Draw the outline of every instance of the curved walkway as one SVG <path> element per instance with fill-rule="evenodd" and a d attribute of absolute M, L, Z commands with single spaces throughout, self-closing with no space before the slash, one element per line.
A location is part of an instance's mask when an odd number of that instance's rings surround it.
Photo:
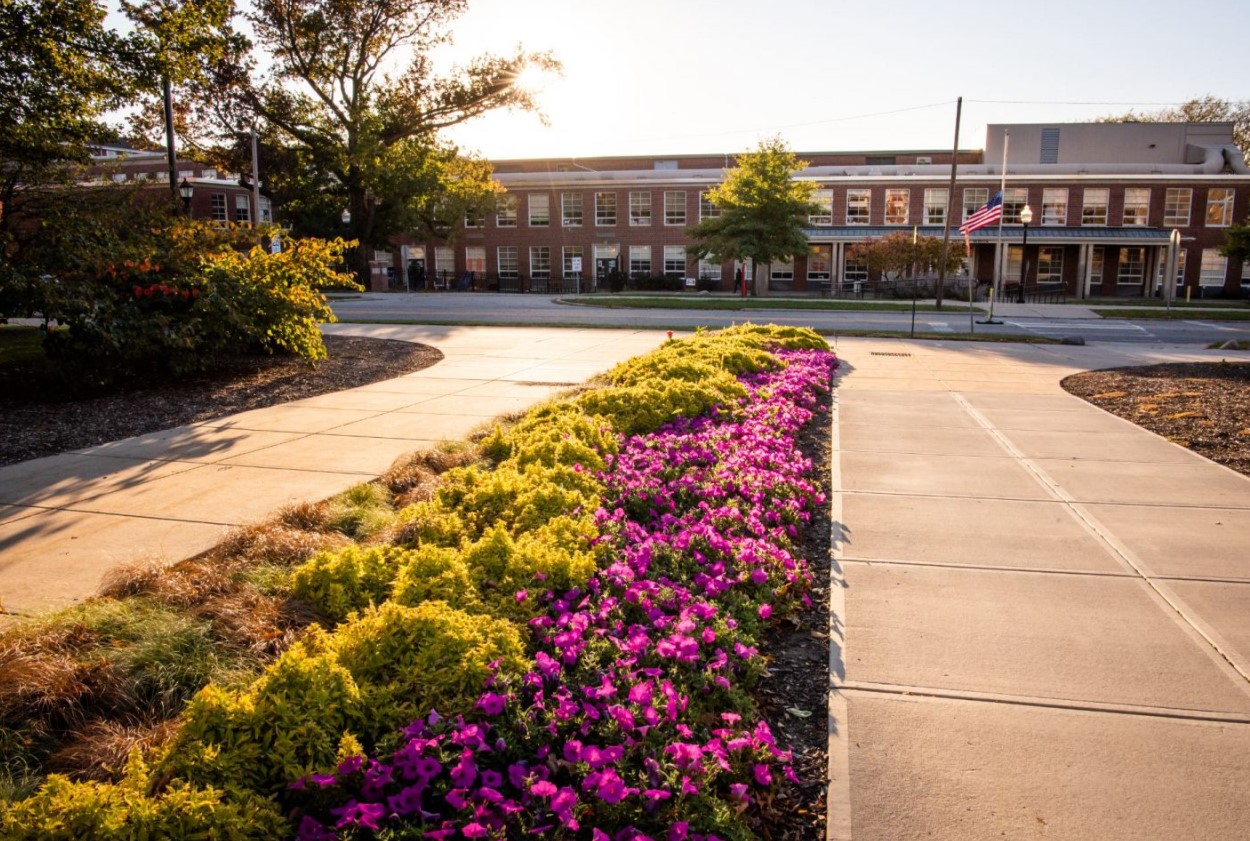
<path fill-rule="evenodd" d="M 1250 480 L 1065 393 L 1057 383 L 1079 369 L 1221 357 L 1210 351 L 845 340 L 839 349 L 844 368 L 835 395 L 835 555 L 839 569 L 835 635 L 830 837 L 860 841 L 1011 838 L 1231 841 L 1246 838 L 1250 816 Z"/>
<path fill-rule="evenodd" d="M 231 527 L 259 520 L 291 502 L 325 498 L 383 473 L 398 456 L 446 440 L 461 439 L 475 426 L 501 414 L 522 409 L 662 343 L 666 334 L 657 331 L 330 325 L 327 332 L 407 340 L 436 346 L 446 358 L 428 369 L 396 379 L 0 468 L 0 604 L 10 613 L 24 614 L 71 604 L 95 594 L 104 573 L 122 563 L 147 558 L 174 560 L 190 557 L 215 545 Z"/>

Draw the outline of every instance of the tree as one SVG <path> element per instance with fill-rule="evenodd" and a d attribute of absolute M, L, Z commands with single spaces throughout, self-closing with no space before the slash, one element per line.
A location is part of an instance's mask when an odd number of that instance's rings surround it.
<path fill-rule="evenodd" d="M 761 142 L 757 150 L 738 156 L 736 167 L 727 172 L 724 182 L 708 193 L 708 200 L 720 210 L 720 215 L 706 218 L 686 231 L 693 244 L 686 250 L 695 259 L 712 258 L 719 261 L 751 259 L 753 265 L 770 264 L 777 259 L 789 259 L 808 250 L 807 238 L 804 232 L 809 216 L 821 210 L 811 199 L 815 186 L 813 182 L 795 180 L 794 176 L 808 166 L 791 153 L 779 137 Z"/>
<path fill-rule="evenodd" d="M 1234 142 L 1245 157 L 1250 160 L 1250 101 L 1233 101 L 1207 95 L 1191 99 L 1177 106 L 1146 112 L 1129 111 L 1121 115 L 1100 117 L 1097 122 L 1232 122 Z"/>
<path fill-rule="evenodd" d="M 437 75 L 430 56 L 431 47 L 449 40 L 448 25 L 466 6 L 465 0 L 257 0 L 248 17 L 260 56 L 238 55 L 212 65 L 213 89 L 187 90 L 183 102 L 194 101 L 199 114 L 182 114 L 184 131 L 215 136 L 222 154 L 238 161 L 242 138 L 254 123 L 261 133 L 264 177 L 279 204 L 286 202 L 300 232 L 343 231 L 337 220 L 343 209 L 350 211 L 350 235 L 360 242 L 358 272 L 367 268 L 367 250 L 403 230 L 447 235 L 467 207 L 486 209 L 499 189 L 484 162 L 467 159 L 437 136 L 440 131 L 497 108 L 535 108 L 530 93 L 516 83 L 527 66 L 556 71 L 560 66 L 548 55 L 517 52 L 507 57 L 483 56 L 448 75 Z M 383 70 L 406 60 L 406 67 L 393 76 Z"/>
<path fill-rule="evenodd" d="M 1250 259 L 1250 218 L 1240 224 L 1234 224 L 1227 229 L 1225 242 L 1219 248 L 1220 253 L 1238 266 L 1244 266 L 1245 262 Z"/>
<path fill-rule="evenodd" d="M 876 240 L 870 240 L 853 246 L 850 250 L 850 256 L 865 263 L 869 269 L 886 273 L 892 273 L 897 277 L 912 277 L 917 271 L 926 272 L 937 271 L 941 265 L 943 250 L 942 238 L 928 236 L 916 237 L 903 231 L 898 231 Z M 952 273 L 962 266 L 963 260 L 957 249 L 947 248 L 946 273 Z"/>

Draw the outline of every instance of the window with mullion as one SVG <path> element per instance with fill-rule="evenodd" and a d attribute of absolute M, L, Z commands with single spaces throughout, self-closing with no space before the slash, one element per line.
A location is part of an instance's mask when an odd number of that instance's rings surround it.
<path fill-rule="evenodd" d="M 1068 188 L 1044 188 L 1043 193 L 1043 204 L 1040 224 L 1050 226 L 1061 226 L 1067 224 Z"/>
<path fill-rule="evenodd" d="M 1082 226 L 1107 226 L 1108 220 L 1109 188 L 1085 188 L 1083 192 L 1082 219 Z"/>
<path fill-rule="evenodd" d="M 812 202 L 820 207 L 820 213 L 809 215 L 808 220 L 809 224 L 821 226 L 832 226 L 832 211 L 833 189 L 818 189 L 813 192 Z"/>
<path fill-rule="evenodd" d="M 870 213 L 870 189 L 852 188 L 847 191 L 846 225 L 869 225 Z"/>
<path fill-rule="evenodd" d="M 962 220 L 965 221 L 972 215 L 982 208 L 989 201 L 989 192 L 988 188 L 965 188 L 963 195 L 963 213 Z"/>
<path fill-rule="evenodd" d="M 1190 224 L 1192 201 L 1192 188 L 1168 188 L 1166 192 L 1163 225 L 1174 227 L 1184 227 Z"/>
<path fill-rule="evenodd" d="M 546 246 L 531 246 L 529 250 L 530 268 L 530 276 L 534 279 L 549 279 L 551 274 L 551 265 L 550 248 Z"/>
<path fill-rule="evenodd" d="M 615 192 L 597 192 L 595 196 L 595 223 L 597 227 L 615 226 L 617 222 L 617 196 Z"/>
<path fill-rule="evenodd" d="M 1206 227 L 1227 227 L 1231 225 L 1233 210 L 1233 201 L 1234 193 L 1232 188 L 1211 188 L 1208 192 L 1208 198 L 1206 220 Z"/>
<path fill-rule="evenodd" d="M 517 246 L 500 246 L 497 251 L 498 269 L 498 274 L 500 278 L 509 279 L 514 279 L 518 277 L 519 271 L 519 255 Z"/>
<path fill-rule="evenodd" d="M 909 211 L 910 191 L 906 189 L 885 189 L 885 224 L 890 225 L 905 225 L 909 223 Z"/>
<path fill-rule="evenodd" d="M 683 278 L 686 273 L 686 254 L 685 247 L 680 245 L 664 245 L 663 250 L 663 269 L 665 277 L 674 278 Z"/>
<path fill-rule="evenodd" d="M 518 199 L 516 195 L 506 194 L 499 197 L 496 202 L 496 227 L 503 228 L 513 228 L 517 226 Z"/>
<path fill-rule="evenodd" d="M 583 198 L 581 193 L 577 192 L 561 193 L 562 223 L 563 227 L 583 227 Z"/>
<path fill-rule="evenodd" d="M 649 191 L 630 191 L 629 196 L 629 224 L 634 227 L 647 226 L 651 225 L 652 216 L 651 195 Z"/>
<path fill-rule="evenodd" d="M 945 188 L 926 188 L 924 195 L 924 225 L 944 225 L 949 194 L 949 190 Z"/>
<path fill-rule="evenodd" d="M 1148 188 L 1126 188 L 1124 201 L 1123 226 L 1144 226 L 1148 224 L 1149 204 L 1150 192 Z"/>
<path fill-rule="evenodd" d="M 685 191 L 665 191 L 663 195 L 664 207 L 664 225 L 669 226 L 685 226 L 687 219 L 687 203 Z"/>
<path fill-rule="evenodd" d="M 714 204 L 709 200 L 707 191 L 700 192 L 700 219 L 715 218 L 721 216 L 721 209 Z"/>
<path fill-rule="evenodd" d="M 533 193 L 528 196 L 528 223 L 530 227 L 550 227 L 550 196 L 546 193 Z"/>
<path fill-rule="evenodd" d="M 646 278 L 651 276 L 651 246 L 630 245 L 629 250 L 629 275 L 634 278 Z"/>
<path fill-rule="evenodd" d="M 1003 195 L 1003 213 L 1002 218 L 1004 224 L 1021 224 L 1021 213 L 1028 200 L 1028 188 L 1007 188 Z"/>

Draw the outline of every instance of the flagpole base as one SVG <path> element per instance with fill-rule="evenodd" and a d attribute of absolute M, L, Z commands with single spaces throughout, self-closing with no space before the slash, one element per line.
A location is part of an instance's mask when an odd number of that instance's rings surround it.
<path fill-rule="evenodd" d="M 981 324 L 992 325 L 1000 325 L 1004 323 L 1003 321 L 990 318 L 991 319 L 979 320 L 975 323 Z"/>

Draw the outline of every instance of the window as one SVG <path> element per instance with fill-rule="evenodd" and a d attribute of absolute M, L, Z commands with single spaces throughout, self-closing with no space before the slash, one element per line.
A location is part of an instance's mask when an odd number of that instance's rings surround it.
<path fill-rule="evenodd" d="M 664 224 L 671 226 L 684 226 L 687 220 L 686 191 L 664 191 Z"/>
<path fill-rule="evenodd" d="M 1082 218 L 1082 226 L 1106 226 L 1108 218 L 1109 189 L 1105 188 L 1085 188 L 1083 195 Z"/>
<path fill-rule="evenodd" d="M 926 188 L 924 194 L 924 225 L 945 225 L 946 212 L 950 191 L 946 188 Z"/>
<path fill-rule="evenodd" d="M 809 281 L 826 283 L 831 279 L 832 246 L 825 244 L 815 244 L 810 246 L 807 262 L 807 277 Z"/>
<path fill-rule="evenodd" d="M 678 245 L 664 245 L 663 250 L 663 269 L 665 277 L 684 278 L 686 273 L 686 254 L 684 246 Z"/>
<path fill-rule="evenodd" d="M 1150 192 L 1148 188 L 1125 188 L 1123 219 L 1123 226 L 1144 226 L 1148 224 Z"/>
<path fill-rule="evenodd" d="M 113 181 L 117 183 L 126 183 L 128 176 L 124 173 L 115 173 L 112 177 Z"/>
<path fill-rule="evenodd" d="M 629 226 L 650 226 L 652 213 L 650 192 L 644 191 L 630 191 L 629 196 Z"/>
<path fill-rule="evenodd" d="M 1225 285 L 1227 270 L 1227 258 L 1220 254 L 1217 249 L 1203 249 L 1202 251 L 1199 281 L 1199 286 L 1211 286 L 1221 288 Z"/>
<path fill-rule="evenodd" d="M 213 193 L 211 196 L 211 220 L 223 222 L 228 221 L 226 194 L 222 193 Z"/>
<path fill-rule="evenodd" d="M 700 219 L 720 217 L 722 211 L 709 200 L 707 191 L 700 192 Z"/>
<path fill-rule="evenodd" d="M 846 225 L 865 225 L 869 224 L 870 204 L 870 190 L 858 188 L 847 190 L 847 200 Z"/>
<path fill-rule="evenodd" d="M 1028 193 L 1027 188 L 1007 188 L 1003 195 L 1003 213 L 1002 220 L 1004 224 L 1012 223 L 1021 224 L 1021 213 L 1028 200 Z"/>
<path fill-rule="evenodd" d="M 885 194 L 885 223 L 889 225 L 907 225 L 909 218 L 909 189 L 886 189 Z"/>
<path fill-rule="evenodd" d="M 498 276 L 503 279 L 514 279 L 518 277 L 519 271 L 519 260 L 518 247 L 514 246 L 500 246 L 497 251 L 498 261 Z"/>
<path fill-rule="evenodd" d="M 485 213 L 479 208 L 470 208 L 465 210 L 464 225 L 467 228 L 479 228 L 484 227 L 485 221 Z"/>
<path fill-rule="evenodd" d="M 631 245 L 629 249 L 629 273 L 631 277 L 649 277 L 651 272 L 651 247 Z"/>
<path fill-rule="evenodd" d="M 234 222 L 247 223 L 251 221 L 250 208 L 250 197 L 246 195 L 235 194 L 235 207 Z"/>
<path fill-rule="evenodd" d="M 1188 249 L 1180 248 L 1177 254 L 1178 260 L 1175 281 L 1176 290 L 1180 290 L 1184 283 L 1184 274 L 1187 250 Z M 1158 261 L 1156 280 L 1156 291 L 1162 290 L 1167 261 L 1165 252 Z"/>
<path fill-rule="evenodd" d="M 534 279 L 549 279 L 551 275 L 551 255 L 549 246 L 531 246 L 529 250 L 530 276 Z"/>
<path fill-rule="evenodd" d="M 515 195 L 506 194 L 497 198 L 496 205 L 496 226 L 500 228 L 512 228 L 517 226 L 517 217 L 518 201 Z"/>
<path fill-rule="evenodd" d="M 465 271 L 479 275 L 485 275 L 486 269 L 486 261 L 485 248 L 480 246 L 465 247 Z"/>
<path fill-rule="evenodd" d="M 845 282 L 859 284 L 867 281 L 869 276 L 868 269 L 866 262 L 862 262 L 850 256 L 848 248 L 844 261 L 844 266 L 843 275 Z"/>
<path fill-rule="evenodd" d="M 583 197 L 581 193 L 561 193 L 562 223 L 564 227 L 581 227 L 583 223 Z"/>
<path fill-rule="evenodd" d="M 1040 225 L 1067 225 L 1068 190 L 1064 188 L 1044 188 L 1043 193 L 1043 200 L 1041 220 Z"/>
<path fill-rule="evenodd" d="M 1095 246 L 1091 249 L 1090 266 L 1089 295 L 1095 294 L 1095 289 L 1101 292 L 1104 274 L 1105 258 L 1105 252 L 1103 246 Z"/>
<path fill-rule="evenodd" d="M 441 274 L 453 272 L 455 268 L 454 261 L 454 253 L 452 248 L 448 247 L 435 247 L 435 271 Z"/>
<path fill-rule="evenodd" d="M 1119 262 L 1117 272 L 1117 284 L 1123 286 L 1139 286 L 1143 283 L 1145 259 L 1144 253 L 1145 249 L 1141 247 L 1121 247 L 1119 251 Z"/>
<path fill-rule="evenodd" d="M 545 193 L 533 193 L 528 196 L 529 227 L 548 227 L 550 223 L 550 195 Z"/>
<path fill-rule="evenodd" d="M 821 226 L 832 226 L 832 211 L 833 189 L 818 189 L 813 192 L 812 202 L 820 207 L 820 212 L 808 216 L 809 224 Z"/>
<path fill-rule="evenodd" d="M 1188 226 L 1190 222 L 1192 199 L 1192 188 L 1168 188 L 1166 192 L 1163 225 L 1173 227 L 1181 227 Z"/>
<path fill-rule="evenodd" d="M 1207 227 L 1228 227 L 1232 222 L 1234 192 L 1232 188 L 1211 188 L 1208 192 L 1206 223 Z"/>
<path fill-rule="evenodd" d="M 989 198 L 989 192 L 988 188 L 965 188 L 963 200 L 963 221 L 965 221 L 988 202 Z"/>
<path fill-rule="evenodd" d="M 777 260 L 770 263 L 769 290 L 788 291 L 793 288 L 794 268 L 792 260 L 786 261 Z"/>
<path fill-rule="evenodd" d="M 215 168 L 208 168 L 203 171 L 202 177 L 206 179 L 213 179 L 217 178 L 217 172 Z"/>
<path fill-rule="evenodd" d="M 1038 253 L 1037 283 L 1061 283 L 1063 279 L 1063 247 L 1040 247 Z"/>
<path fill-rule="evenodd" d="M 1004 280 L 1019 283 L 1021 279 L 1023 250 L 1022 245 L 1007 245 L 1007 256 Z"/>
<path fill-rule="evenodd" d="M 699 260 L 697 269 L 699 279 L 720 282 L 722 278 L 722 264 L 705 260 Z"/>
<path fill-rule="evenodd" d="M 575 279 L 581 276 L 584 270 L 584 250 L 583 246 L 565 246 L 563 249 L 562 261 L 563 273 L 564 278 L 569 279 Z"/>
<path fill-rule="evenodd" d="M 613 226 L 617 224 L 617 197 L 615 192 L 595 193 L 595 226 Z"/>

